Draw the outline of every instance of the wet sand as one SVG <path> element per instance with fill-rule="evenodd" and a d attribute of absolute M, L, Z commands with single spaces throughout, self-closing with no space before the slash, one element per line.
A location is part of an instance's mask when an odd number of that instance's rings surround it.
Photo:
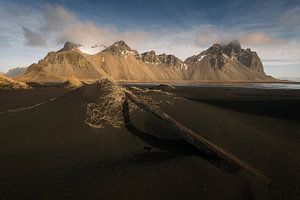
<path fill-rule="evenodd" d="M 205 157 L 190 145 L 181 140 L 171 128 L 165 126 L 163 122 L 144 112 L 137 112 L 130 116 L 134 127 L 94 129 L 83 123 L 86 116 L 86 103 L 95 101 L 102 90 L 93 84 L 68 93 L 60 87 L 47 94 L 37 89 L 25 92 L 9 91 L 1 91 L 1 110 L 34 104 L 49 97 L 64 94 L 63 97 L 33 109 L 15 113 L 5 113 L 0 115 L 0 199 L 295 199 L 300 195 L 299 186 L 300 150 L 299 146 L 300 138 L 299 106 L 300 94 L 296 91 L 262 91 L 249 89 L 207 88 L 192 88 L 180 87 L 172 91 L 179 97 L 174 106 L 162 105 L 162 110 L 186 126 L 215 144 L 225 149 L 260 171 L 270 178 L 271 182 L 268 186 L 256 178 L 241 171 L 231 171 L 212 158 Z M 22 106 L 22 99 L 27 99 Z"/>

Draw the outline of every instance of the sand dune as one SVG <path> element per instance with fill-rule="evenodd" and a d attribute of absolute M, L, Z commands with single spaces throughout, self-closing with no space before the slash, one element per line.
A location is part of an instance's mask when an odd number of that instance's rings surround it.
<path fill-rule="evenodd" d="M 119 128 L 106 127 L 102 129 L 94 129 L 84 123 L 86 116 L 86 103 L 95 101 L 102 94 L 101 89 L 95 85 L 88 85 L 67 93 L 63 97 L 29 110 L 13 113 L 0 114 L 0 173 L 1 179 L 0 198 L 5 199 L 31 198 L 56 199 L 89 199 L 93 198 L 110 199 L 172 199 L 180 197 L 187 199 L 291 199 L 298 197 L 297 185 L 298 171 L 300 161 L 297 157 L 299 150 L 299 123 L 285 119 L 275 118 L 270 115 L 250 114 L 230 109 L 190 100 L 178 99 L 173 107 L 165 105 L 160 108 L 185 125 L 238 157 L 267 175 L 272 181 L 271 185 L 264 185 L 252 177 L 241 172 L 231 172 L 213 158 L 204 157 L 188 144 L 180 142 L 170 144 L 169 139 L 181 141 L 176 135 L 176 131 L 164 126 L 164 123 L 150 115 L 142 112 L 134 113 L 131 117 L 135 130 L 124 127 Z M 177 95 L 182 96 L 189 94 L 209 101 L 210 97 L 220 94 L 219 98 L 235 98 L 234 94 L 228 93 L 223 89 L 228 96 L 222 95 L 222 91 L 200 91 L 178 90 Z M 0 105 L 13 105 L 12 100 L 8 98 Z M 32 101 L 37 97 L 29 93 L 21 93 L 25 100 L 27 95 L 32 97 Z M 160 136 L 169 140 L 158 140 L 154 136 Z M 293 112 L 292 106 L 286 108 Z M 156 98 L 161 98 L 155 92 Z M 248 95 L 247 90 L 243 92 Z"/>
<path fill-rule="evenodd" d="M 0 75 L 0 88 L 9 89 L 29 89 L 30 87 L 25 83 L 24 83 L 17 81 L 14 80 L 6 77 L 2 75 Z"/>
<path fill-rule="evenodd" d="M 83 84 L 77 77 L 74 76 L 70 76 L 65 79 L 63 84 L 65 88 L 70 89 L 75 89 L 80 87 L 84 85 Z"/>

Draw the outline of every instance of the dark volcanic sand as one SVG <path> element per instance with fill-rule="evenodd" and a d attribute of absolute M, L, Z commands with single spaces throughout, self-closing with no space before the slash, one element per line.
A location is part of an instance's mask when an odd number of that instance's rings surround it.
<path fill-rule="evenodd" d="M 270 185 L 266 185 L 257 178 L 246 174 L 242 171 L 230 172 L 209 158 L 204 157 L 191 146 L 181 141 L 170 145 L 170 141 L 160 140 L 144 133 L 149 132 L 157 136 L 179 139 L 175 131 L 167 127 L 160 121 L 145 113 L 136 113 L 131 117 L 137 129 L 115 128 L 94 129 L 83 123 L 86 116 L 85 103 L 94 101 L 101 91 L 95 84 L 67 93 L 61 88 L 53 89 L 49 95 L 39 89 L 34 89 L 30 92 L 0 91 L 1 111 L 10 108 L 30 105 L 54 96 L 64 94 L 63 97 L 33 109 L 21 112 L 0 114 L 0 199 L 193 199 L 295 199 L 300 195 L 299 186 L 300 151 L 299 144 L 300 140 L 299 105 L 300 96 L 298 91 L 277 90 L 276 92 L 248 89 L 235 90 L 223 88 L 179 88 L 174 92 L 179 96 L 185 96 L 191 100 L 177 100 L 174 107 L 164 105 L 162 109 L 180 122 L 214 143 L 225 149 L 265 174 L 272 181 Z M 26 100 L 23 106 L 20 97 Z M 261 102 L 257 108 L 257 102 Z"/>
<path fill-rule="evenodd" d="M 62 85 L 50 85 L 46 86 L 42 86 L 34 88 L 36 89 L 20 90 L 12 90 L 0 89 L 0 112 L 3 111 L 10 109 L 29 106 L 60 96 L 68 92 Z"/>

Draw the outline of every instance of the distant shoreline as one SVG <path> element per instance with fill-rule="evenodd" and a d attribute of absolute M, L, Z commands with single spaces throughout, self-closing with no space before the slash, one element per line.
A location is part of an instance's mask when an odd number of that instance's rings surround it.
<path fill-rule="evenodd" d="M 294 84 L 300 84 L 300 82 L 287 80 L 283 80 L 263 81 L 257 81 L 237 80 L 227 81 L 207 80 L 196 81 L 180 80 L 169 80 L 149 81 L 127 80 L 116 80 L 117 83 L 124 84 L 124 83 L 129 84 L 133 83 L 144 84 L 204 84 L 202 83 L 209 84 L 248 84 L 263 83 L 267 83 Z M 65 81 L 62 79 L 49 79 L 41 80 L 38 79 L 34 80 L 19 80 L 23 82 L 42 83 L 49 83 L 49 84 L 53 83 L 57 84 L 58 83 L 62 83 Z M 83 82 L 88 83 L 92 83 L 97 81 L 99 79 L 79 79 Z"/>
<path fill-rule="evenodd" d="M 280 83 L 285 84 L 283 83 L 290 84 L 300 84 L 300 82 L 294 81 L 283 80 L 275 81 L 223 81 L 209 80 L 207 81 L 157 81 L 135 81 L 116 81 L 119 83 L 134 83 L 149 84 L 147 83 L 156 84 L 170 83 L 183 84 L 201 84 L 205 83 L 210 84 L 217 84 L 215 83 L 222 84 L 233 84 L 250 83 L 248 84 L 257 83 Z"/>

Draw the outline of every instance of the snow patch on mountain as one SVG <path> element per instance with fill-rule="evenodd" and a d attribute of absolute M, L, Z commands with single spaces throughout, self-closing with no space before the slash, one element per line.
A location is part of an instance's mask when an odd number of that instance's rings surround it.
<path fill-rule="evenodd" d="M 106 47 L 106 46 L 101 44 L 98 44 L 94 45 L 83 45 L 79 47 L 79 50 L 83 52 L 84 53 L 88 54 L 93 55 L 105 49 Z"/>

